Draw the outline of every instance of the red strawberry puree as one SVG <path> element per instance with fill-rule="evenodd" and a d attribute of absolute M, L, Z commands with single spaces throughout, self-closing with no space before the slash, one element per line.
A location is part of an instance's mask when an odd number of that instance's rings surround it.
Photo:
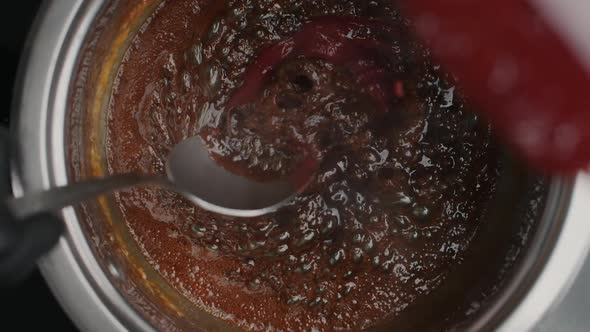
<path fill-rule="evenodd" d="M 490 141 L 490 128 L 472 114 L 451 77 L 444 74 L 430 58 L 427 50 L 413 38 L 409 25 L 388 0 L 323 0 L 319 1 L 275 0 L 168 1 L 153 14 L 148 25 L 134 39 L 119 70 L 116 88 L 112 93 L 107 138 L 109 167 L 113 173 L 130 172 L 164 173 L 164 160 L 172 147 L 187 137 L 201 135 L 210 147 L 212 156 L 232 170 L 262 180 L 291 174 L 311 159 L 317 170 L 311 185 L 293 203 L 273 215 L 252 219 L 235 219 L 208 213 L 190 204 L 177 194 L 159 188 L 136 188 L 117 194 L 121 213 L 149 261 L 170 284 L 201 308 L 246 330 L 361 330 L 398 317 L 405 309 L 437 288 L 467 251 L 495 188 L 499 165 L 497 153 Z"/>

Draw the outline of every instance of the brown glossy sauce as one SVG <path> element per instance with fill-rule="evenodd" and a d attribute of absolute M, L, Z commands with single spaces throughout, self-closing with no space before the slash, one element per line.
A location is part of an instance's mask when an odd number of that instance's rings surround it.
<path fill-rule="evenodd" d="M 249 220 L 228 218 L 202 211 L 174 193 L 156 188 L 137 188 L 118 193 L 117 200 L 125 220 L 150 262 L 173 286 L 202 308 L 247 330 L 357 330 L 377 325 L 381 321 L 394 319 L 404 309 L 439 286 L 467 250 L 493 193 L 498 171 L 498 156 L 490 141 L 490 128 L 469 111 L 451 79 L 432 63 L 426 50 L 413 39 L 407 23 L 389 1 L 344 0 L 188 1 L 167 2 L 157 10 L 131 44 L 118 73 L 111 100 L 107 136 L 108 166 L 112 173 L 131 172 L 163 173 L 164 158 L 173 146 L 185 138 L 199 134 L 208 141 L 213 155 L 227 166 L 248 175 L 262 178 L 290 174 L 306 153 L 317 159 L 319 169 L 313 183 L 293 204 L 272 215 Z M 352 38 L 372 40 L 386 46 L 380 54 L 393 97 L 383 107 L 350 67 L 319 58 L 291 56 L 271 70 L 257 99 L 227 109 L 227 105 L 243 83 L 248 68 L 265 49 L 290 37 L 321 16 L 366 18 L 388 23 L 388 34 L 367 28 L 352 32 Z"/>

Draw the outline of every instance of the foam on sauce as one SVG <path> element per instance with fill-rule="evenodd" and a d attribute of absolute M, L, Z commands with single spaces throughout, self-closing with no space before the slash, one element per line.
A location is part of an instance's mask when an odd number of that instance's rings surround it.
<path fill-rule="evenodd" d="M 492 194 L 499 169 L 497 152 L 490 140 L 490 128 L 471 113 L 452 79 L 430 60 L 427 50 L 413 39 L 409 27 L 389 1 L 344 0 L 188 1 L 168 2 L 153 14 L 150 24 L 134 38 L 121 65 L 111 99 L 107 139 L 109 170 L 114 173 L 129 172 L 164 173 L 164 159 L 174 144 L 198 133 L 206 138 L 216 158 L 248 175 L 262 177 L 289 173 L 300 158 L 303 145 L 320 161 L 318 175 L 306 193 L 275 214 L 248 220 L 223 217 L 200 210 L 176 194 L 159 188 L 136 188 L 118 193 L 117 200 L 124 218 L 146 256 L 165 279 L 196 304 L 215 315 L 248 330 L 359 330 L 395 317 L 416 300 L 436 288 L 467 251 Z M 392 82 L 387 113 L 349 67 L 328 60 L 300 55 L 287 58 L 272 70 L 258 99 L 227 108 L 229 100 L 241 88 L 248 68 L 265 49 L 289 38 L 319 17 L 355 17 L 387 22 L 390 34 L 370 29 L 352 30 L 350 38 L 374 40 L 386 46 L 380 55 L 386 70 L 384 81 Z"/>

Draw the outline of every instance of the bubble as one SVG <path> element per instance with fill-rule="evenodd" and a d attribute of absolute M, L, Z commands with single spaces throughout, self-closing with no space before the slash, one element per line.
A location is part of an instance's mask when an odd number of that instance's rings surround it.
<path fill-rule="evenodd" d="M 193 224 L 192 226 L 191 224 L 191 229 L 195 234 L 198 237 L 204 237 L 206 232 L 207 231 L 205 227 L 201 227 L 197 225 Z"/>
<path fill-rule="evenodd" d="M 256 278 L 252 280 L 248 283 L 248 288 L 255 290 L 259 289 L 262 283 L 260 279 Z"/>
<path fill-rule="evenodd" d="M 403 215 L 396 215 L 398 216 L 394 216 L 393 218 L 397 225 L 402 226 L 400 227 L 405 227 L 405 226 L 409 225 L 409 220 L 407 216 Z"/>
<path fill-rule="evenodd" d="M 192 49 L 192 56 L 194 61 L 197 65 L 201 65 L 203 62 L 203 46 L 201 43 L 197 43 Z"/>
<path fill-rule="evenodd" d="M 242 17 L 245 13 L 245 8 L 241 7 L 236 7 L 238 8 L 234 8 L 232 12 L 235 17 Z"/>
<path fill-rule="evenodd" d="M 372 264 L 376 267 L 378 267 L 380 264 L 380 257 L 378 256 L 374 256 L 371 261 L 372 261 Z"/>
<path fill-rule="evenodd" d="M 185 91 L 189 91 L 191 89 L 192 83 L 191 77 L 190 74 L 191 73 L 185 72 L 183 74 L 183 87 Z"/>
<path fill-rule="evenodd" d="M 254 167 L 259 165 L 259 158 L 255 155 L 254 155 L 250 157 L 250 161 L 249 165 L 250 167 Z"/>
<path fill-rule="evenodd" d="M 174 101 L 176 98 L 176 94 L 174 93 L 170 93 L 170 94 L 165 96 L 164 100 L 167 105 L 173 105 Z"/>
<path fill-rule="evenodd" d="M 245 17 L 241 17 L 243 18 L 239 21 L 239 25 L 240 29 L 244 30 L 248 25 L 248 19 Z"/>
<path fill-rule="evenodd" d="M 313 263 L 304 263 L 306 264 L 302 264 L 301 268 L 303 272 L 308 272 L 312 269 L 313 265 Z"/>
<path fill-rule="evenodd" d="M 309 307 L 314 307 L 321 303 L 322 302 L 322 298 L 321 297 L 317 297 L 315 298 L 309 303 Z"/>
<path fill-rule="evenodd" d="M 316 235 L 314 231 L 310 230 L 309 230 L 304 233 L 302 238 L 297 242 L 297 246 L 300 247 L 304 246 L 312 242 Z"/>
<path fill-rule="evenodd" d="M 430 211 L 427 207 L 423 206 L 415 206 L 412 211 L 412 214 L 416 217 L 422 219 L 423 219 L 429 216 L 430 212 Z"/>
<path fill-rule="evenodd" d="M 360 167 L 357 166 L 359 165 L 354 165 L 356 166 L 353 170 L 352 174 L 355 178 L 357 181 L 367 180 L 369 176 L 369 174 L 364 168 Z"/>
<path fill-rule="evenodd" d="M 287 301 L 286 303 L 289 305 L 295 305 L 301 303 L 304 298 L 303 297 L 299 295 L 294 295 L 296 296 L 291 296 Z"/>
<path fill-rule="evenodd" d="M 404 192 L 398 192 L 394 195 L 395 199 L 394 204 L 404 206 L 411 204 L 413 201 L 413 199 L 409 196 L 404 193 Z"/>
<path fill-rule="evenodd" d="M 257 137 L 254 141 L 254 152 L 255 152 L 257 156 L 262 156 L 264 152 L 263 147 L 263 145 L 260 139 L 258 138 Z"/>
<path fill-rule="evenodd" d="M 281 279 L 278 277 L 274 275 L 270 275 L 267 279 L 270 285 L 273 289 L 278 290 L 282 289 L 284 285 Z"/>
<path fill-rule="evenodd" d="M 214 22 L 211 27 L 208 34 L 208 37 L 211 38 L 215 37 L 221 30 L 222 24 L 221 20 L 217 20 L 219 21 Z"/>
<path fill-rule="evenodd" d="M 397 227 L 393 226 L 391 226 L 390 229 L 390 233 L 393 235 L 398 235 L 399 233 L 399 229 Z"/>
<path fill-rule="evenodd" d="M 375 247 L 375 243 L 372 237 L 369 237 L 365 243 L 363 247 L 364 251 L 368 253 L 372 252 L 373 251 Z"/>
<path fill-rule="evenodd" d="M 279 254 L 282 254 L 288 251 L 289 248 L 287 244 L 282 244 L 284 245 L 280 245 L 277 249 L 277 253 Z"/>
<path fill-rule="evenodd" d="M 349 295 L 356 286 L 354 283 L 350 282 L 345 285 L 344 295 Z"/>
<path fill-rule="evenodd" d="M 272 169 L 277 172 L 282 169 L 283 165 L 281 160 L 277 160 L 277 162 L 272 165 Z"/>
<path fill-rule="evenodd" d="M 247 249 L 251 251 L 256 250 L 258 248 L 258 244 L 257 243 L 252 241 L 248 241 L 247 245 Z"/>
<path fill-rule="evenodd" d="M 209 83 L 212 88 L 218 87 L 217 86 L 219 82 L 220 70 L 218 66 L 216 65 L 211 65 L 211 68 L 210 66 L 208 74 L 209 76 Z"/>
<path fill-rule="evenodd" d="M 261 167 L 263 171 L 268 171 L 270 167 L 270 164 L 267 162 L 265 161 L 263 162 Z"/>
<path fill-rule="evenodd" d="M 353 244 L 359 244 L 363 242 L 364 236 L 362 234 L 358 233 L 354 234 L 354 235 L 352 239 Z"/>
<path fill-rule="evenodd" d="M 407 233 L 406 236 L 408 240 L 413 241 L 417 240 L 420 236 L 420 235 L 417 230 L 416 232 L 415 230 Z"/>
<path fill-rule="evenodd" d="M 363 259 L 364 253 L 362 249 L 360 248 L 355 248 L 353 249 L 352 258 L 355 263 L 360 263 Z"/>
<path fill-rule="evenodd" d="M 337 251 L 331 256 L 329 261 L 330 265 L 334 266 L 335 265 L 342 261 L 345 257 L 344 250 L 342 249 L 340 249 Z"/>
<path fill-rule="evenodd" d="M 284 241 L 290 238 L 290 233 L 285 231 L 286 232 L 281 233 L 278 237 L 278 238 L 280 241 Z"/>
<path fill-rule="evenodd" d="M 386 272 L 390 271 L 392 267 L 393 263 L 389 262 L 391 261 L 387 261 L 382 264 L 381 265 L 381 269 Z"/>
<path fill-rule="evenodd" d="M 388 257 L 389 257 L 391 253 L 389 248 L 386 248 L 382 253 L 383 256 L 387 258 Z"/>

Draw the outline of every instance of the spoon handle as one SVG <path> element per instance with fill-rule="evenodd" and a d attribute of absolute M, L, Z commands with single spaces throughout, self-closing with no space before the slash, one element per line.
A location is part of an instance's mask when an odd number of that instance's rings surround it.
<path fill-rule="evenodd" d="M 26 193 L 23 197 L 15 198 L 11 198 L 5 201 L 9 209 L 16 218 L 26 218 L 41 213 L 57 210 L 112 191 L 123 189 L 143 184 L 151 184 L 160 185 L 168 187 L 171 184 L 167 178 L 159 176 L 152 176 L 129 173 L 93 179 L 60 187 L 55 187 L 42 192 Z"/>

